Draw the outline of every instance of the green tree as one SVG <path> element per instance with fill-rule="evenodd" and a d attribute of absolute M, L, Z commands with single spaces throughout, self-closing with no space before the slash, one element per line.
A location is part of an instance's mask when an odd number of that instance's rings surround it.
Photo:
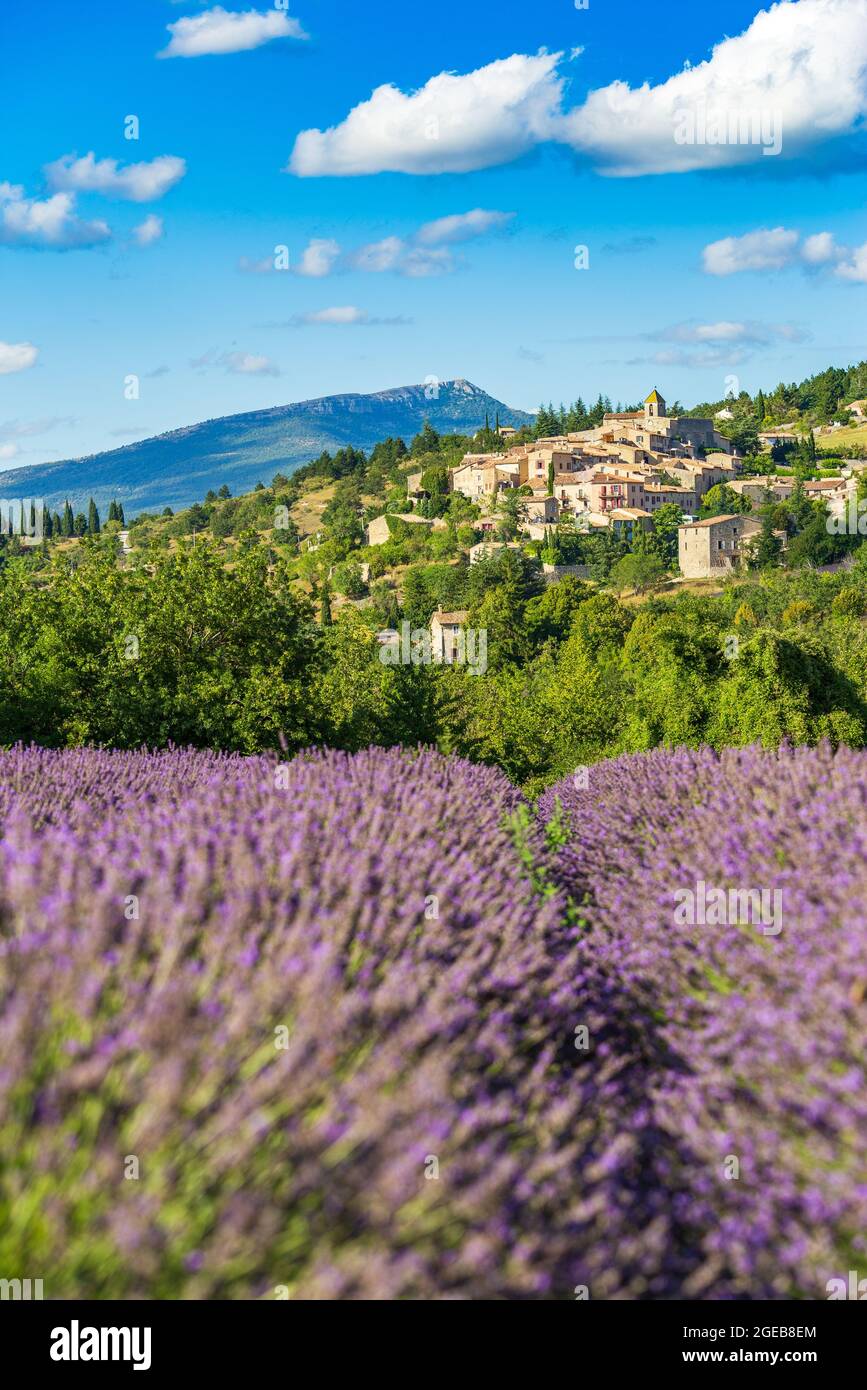
<path fill-rule="evenodd" d="M 749 512 L 753 509 L 750 501 L 741 494 L 735 491 L 725 483 L 720 483 L 710 488 L 702 499 L 700 510 L 700 517 L 705 518 L 720 515 L 740 514 Z"/>
<path fill-rule="evenodd" d="M 615 590 L 622 591 L 630 589 L 637 594 L 642 594 L 659 586 L 665 576 L 665 565 L 657 555 L 634 553 L 625 556 L 616 563 L 611 572 L 609 581 Z"/>

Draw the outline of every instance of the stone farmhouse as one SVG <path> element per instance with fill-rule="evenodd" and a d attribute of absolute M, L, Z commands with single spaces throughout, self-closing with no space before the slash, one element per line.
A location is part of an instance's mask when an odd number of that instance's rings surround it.
<path fill-rule="evenodd" d="M 745 562 L 744 545 L 761 530 L 761 523 L 747 516 L 730 514 L 715 517 L 681 526 L 678 531 L 679 551 L 679 567 L 685 579 L 721 577 Z"/>
<path fill-rule="evenodd" d="M 393 517 L 399 521 L 432 529 L 445 529 L 446 523 L 440 519 L 429 519 L 414 513 L 384 514 L 375 518 L 368 524 L 366 531 L 367 545 L 372 546 L 383 544 L 391 538 L 391 531 L 388 518 Z"/>

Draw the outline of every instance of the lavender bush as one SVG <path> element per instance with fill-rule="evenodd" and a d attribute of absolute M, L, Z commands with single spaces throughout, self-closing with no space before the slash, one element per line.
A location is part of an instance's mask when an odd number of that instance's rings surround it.
<path fill-rule="evenodd" d="M 539 814 L 561 826 L 554 879 L 580 903 L 589 936 L 576 990 L 594 1020 L 598 1056 L 617 1049 L 641 1097 L 621 1141 L 640 1160 L 657 1214 L 645 1234 L 639 1258 L 651 1291 L 682 1296 L 825 1298 L 827 1281 L 855 1269 L 867 1275 L 867 1096 L 864 1069 L 867 988 L 867 756 L 827 749 L 659 751 L 600 764 L 546 793 Z M 706 907 L 713 889 L 766 891 L 764 916 L 727 900 L 723 912 Z M 647 1259 L 651 1230 L 659 1244 L 660 1264 Z"/>
<path fill-rule="evenodd" d="M 825 1280 L 865 1265 L 864 927 L 867 756 L 845 752 L 659 752 L 592 767 L 585 791 L 569 780 L 544 797 L 536 820 L 502 773 L 427 752 L 311 753 L 288 763 L 196 752 L 124 753 L 14 749 L 0 758 L 0 1277 L 43 1278 L 46 1297 L 547 1297 L 825 1297 Z M 783 929 L 773 937 L 750 925 L 675 925 L 678 893 L 698 882 L 783 891 Z"/>
<path fill-rule="evenodd" d="M 500 772 L 425 753 L 316 754 L 290 763 L 195 753 L 13 752 L 0 755 L 3 832 L 0 857 L 0 1274 L 44 1277 L 46 1296 L 186 1297 L 534 1295 L 564 1281 L 574 1255 L 570 1211 L 579 1163 L 592 1149 L 598 1125 L 572 1075 L 570 934 L 554 898 L 540 898 L 517 858 L 509 822 L 521 799 Z M 540 837 L 530 828 L 524 849 L 541 853 Z"/>

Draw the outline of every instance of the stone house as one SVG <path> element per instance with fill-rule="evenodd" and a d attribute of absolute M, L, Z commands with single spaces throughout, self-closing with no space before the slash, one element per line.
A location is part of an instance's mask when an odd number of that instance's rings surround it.
<path fill-rule="evenodd" d="M 681 573 L 686 578 L 721 577 L 744 563 L 744 545 L 761 530 L 761 523 L 747 516 L 730 514 L 715 517 L 681 526 L 678 530 L 679 553 L 678 557 Z"/>
<path fill-rule="evenodd" d="M 396 516 L 398 520 L 414 525 L 434 529 L 445 529 L 446 524 L 441 518 L 431 519 L 422 517 L 415 513 L 405 513 L 403 514 L 384 514 L 373 519 L 366 528 L 368 545 L 373 546 L 383 544 L 391 538 L 391 532 L 388 520 L 389 516 Z"/>
<path fill-rule="evenodd" d="M 454 663 L 462 650 L 461 632 L 468 620 L 468 610 L 444 611 L 440 605 L 432 616 L 430 624 L 432 659 L 436 662 Z"/>

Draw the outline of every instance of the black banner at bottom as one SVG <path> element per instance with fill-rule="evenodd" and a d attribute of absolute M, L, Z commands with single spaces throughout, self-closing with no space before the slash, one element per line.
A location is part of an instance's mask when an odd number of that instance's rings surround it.
<path fill-rule="evenodd" d="M 448 1300 L 443 1308 L 436 1303 L 198 1302 L 48 1302 L 0 1301 L 0 1325 L 6 1362 L 56 1378 L 135 1374 L 159 1380 L 185 1372 L 226 1376 L 272 1365 L 299 1372 L 298 1352 L 316 1356 L 331 1375 L 344 1364 L 353 1375 L 399 1369 L 414 1378 L 420 1364 L 428 1381 L 439 1365 L 454 1376 L 456 1348 L 450 1334 L 461 1333 L 460 1362 L 466 1364 L 466 1349 L 474 1346 L 476 1363 L 489 1371 L 508 1356 L 503 1368 L 516 1370 L 513 1359 L 523 1343 L 527 1353 L 548 1358 L 558 1352 L 616 1372 L 665 1377 L 676 1370 L 694 1375 L 709 1369 L 761 1368 L 771 1374 L 797 1367 L 824 1375 L 859 1362 L 867 1339 L 866 1311 L 824 1303 L 679 1302 L 537 1303 L 523 1305 Z M 398 1350 L 401 1334 L 413 1336 L 415 1371 Z"/>

